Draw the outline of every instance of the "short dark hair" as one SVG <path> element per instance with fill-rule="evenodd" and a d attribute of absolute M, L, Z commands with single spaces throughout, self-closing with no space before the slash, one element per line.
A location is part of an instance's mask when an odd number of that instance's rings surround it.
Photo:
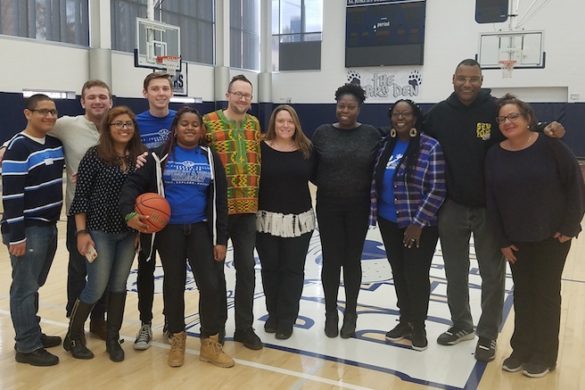
<path fill-rule="evenodd" d="M 240 81 L 248 83 L 253 89 L 253 86 L 251 82 L 245 75 L 241 74 L 233 77 L 228 85 L 228 90 L 226 91 L 230 92 L 231 90 L 232 85 L 237 81 Z"/>
<path fill-rule="evenodd" d="M 170 133 L 168 137 L 161 150 L 161 156 L 168 154 L 174 153 L 176 144 L 176 130 L 179 122 L 184 114 L 191 113 L 196 115 L 199 119 L 202 129 L 202 135 L 199 140 L 199 145 L 206 146 L 207 144 L 205 125 L 203 121 L 203 115 L 194 106 L 185 105 L 179 109 L 176 113 L 171 125 L 170 129 Z M 168 159 L 166 159 L 162 162 L 163 168 L 168 160 Z"/>
<path fill-rule="evenodd" d="M 101 80 L 89 80 L 84 83 L 84 84 L 81 91 L 81 98 L 84 98 L 86 90 L 87 90 L 93 87 L 101 87 L 107 89 L 110 99 L 112 96 L 111 89 L 108 84 Z"/>
<path fill-rule="evenodd" d="M 481 66 L 477 60 L 470 58 L 468 58 L 461 61 L 460 62 L 456 67 L 456 71 L 460 66 L 473 66 L 478 67 L 481 71 Z"/>
<path fill-rule="evenodd" d="M 364 89 L 360 86 L 356 84 L 351 83 L 347 83 L 337 89 L 335 93 L 335 100 L 338 102 L 343 95 L 350 95 L 354 96 L 360 105 L 364 102 L 366 98 Z"/>
<path fill-rule="evenodd" d="M 514 95 L 508 93 L 496 101 L 497 105 L 498 116 L 501 108 L 506 105 L 510 104 L 515 105 L 518 109 L 520 114 L 528 121 L 530 130 L 536 130 L 537 121 L 535 113 L 531 106 L 527 103 L 519 99 Z"/>
<path fill-rule="evenodd" d="M 37 106 L 39 102 L 44 101 L 55 101 L 47 95 L 41 93 L 37 93 L 25 99 L 25 109 L 32 110 L 34 110 Z"/>
<path fill-rule="evenodd" d="M 151 81 L 157 79 L 166 79 L 169 83 L 169 84 L 172 89 L 173 85 L 172 80 L 170 74 L 169 74 L 165 72 L 152 72 L 146 76 L 143 82 L 143 88 L 146 92 Z"/>

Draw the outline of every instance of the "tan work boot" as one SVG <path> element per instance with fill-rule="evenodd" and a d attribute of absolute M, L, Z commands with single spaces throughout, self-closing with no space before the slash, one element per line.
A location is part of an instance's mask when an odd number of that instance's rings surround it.
<path fill-rule="evenodd" d="M 170 342 L 171 346 L 170 351 L 168 357 L 168 362 L 169 366 L 174 367 L 181 367 L 184 363 L 185 348 L 186 338 L 186 331 L 173 334 L 170 338 Z"/>
<path fill-rule="evenodd" d="M 226 368 L 233 367 L 235 364 L 234 360 L 222 350 L 222 346 L 219 342 L 219 335 L 217 334 L 201 340 L 200 357 L 200 361 L 205 361 L 217 366 Z"/>

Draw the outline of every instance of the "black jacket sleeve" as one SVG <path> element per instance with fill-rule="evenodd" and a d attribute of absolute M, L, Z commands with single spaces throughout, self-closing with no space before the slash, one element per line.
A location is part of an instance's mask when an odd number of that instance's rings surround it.
<path fill-rule="evenodd" d="M 217 244 L 223 245 L 227 245 L 228 237 L 228 218 L 227 195 L 227 182 L 224 168 L 219 156 L 216 152 L 212 152 L 214 166 L 215 188 L 215 206 L 217 215 L 216 218 L 216 226 L 215 226 L 217 237 Z"/>
<path fill-rule="evenodd" d="M 137 197 L 141 194 L 148 192 L 157 192 L 156 179 L 156 164 L 158 164 L 151 153 L 148 154 L 146 162 L 144 166 L 134 171 L 126 180 L 121 189 L 119 201 L 119 210 L 122 216 L 125 216 L 134 211 L 135 202 Z"/>

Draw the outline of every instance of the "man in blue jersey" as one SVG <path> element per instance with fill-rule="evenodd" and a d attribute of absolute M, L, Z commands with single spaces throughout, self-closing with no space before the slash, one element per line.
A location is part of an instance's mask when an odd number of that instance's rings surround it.
<path fill-rule="evenodd" d="M 10 305 L 11 317 L 16 335 L 15 339 L 16 361 L 37 366 L 49 366 L 58 364 L 59 358 L 44 349 L 60 345 L 61 337 L 43 335 L 40 326 L 40 318 L 37 314 L 39 305 L 39 289 L 46 281 L 57 247 L 57 232 L 56 223 L 59 219 L 63 201 L 62 186 L 62 178 L 64 165 L 64 156 L 61 141 L 46 134 L 54 127 L 57 117 L 57 111 L 54 101 L 44 94 L 36 94 L 27 99 L 24 112 L 27 122 L 26 128 L 9 141 L 2 164 L 3 206 L 5 210 L 1 226 L 3 242 L 8 248 L 12 269 L 12 283 L 10 289 Z"/>
<path fill-rule="evenodd" d="M 165 142 L 169 135 L 172 122 L 176 114 L 174 110 L 169 109 L 170 100 L 172 96 L 172 79 L 167 73 L 153 72 L 146 76 L 143 83 L 143 95 L 148 101 L 149 109 L 137 115 L 136 119 L 143 144 L 149 149 L 157 148 Z M 150 252 L 152 235 L 141 234 L 141 249 L 138 256 L 137 289 L 138 295 L 138 306 L 140 314 L 141 326 L 134 344 L 134 350 L 145 350 L 150 347 L 152 338 L 152 313 L 154 293 L 155 248 Z M 166 332 L 166 320 L 165 322 L 165 334 Z"/>

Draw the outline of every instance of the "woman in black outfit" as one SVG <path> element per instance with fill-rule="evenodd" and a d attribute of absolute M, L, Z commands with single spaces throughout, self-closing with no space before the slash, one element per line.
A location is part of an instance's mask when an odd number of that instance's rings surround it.
<path fill-rule="evenodd" d="M 370 189 L 374 159 L 382 135 L 375 127 L 357 122 L 361 105 L 365 100 L 365 92 L 359 85 L 345 84 L 335 91 L 337 123 L 320 125 L 316 130 L 312 139 L 316 156 L 315 184 L 318 186 L 316 210 L 323 255 L 323 262 L 321 275 L 324 290 L 326 310 L 325 332 L 328 337 L 336 337 L 338 333 L 338 314 L 337 303 L 341 269 L 343 266 L 343 276 L 346 302 L 341 337 L 348 338 L 354 336 L 357 319 L 357 301 L 362 277 L 361 256 L 368 228 L 368 218 L 370 202 Z"/>
<path fill-rule="evenodd" d="M 489 215 L 497 225 L 498 237 L 502 253 L 510 265 L 514 282 L 514 298 L 515 320 L 511 344 L 513 352 L 503 363 L 502 369 L 509 372 L 523 371 L 524 375 L 531 377 L 542 377 L 555 368 L 558 353 L 561 299 L 561 277 L 572 238 L 577 236 L 581 229 L 580 223 L 585 212 L 583 179 L 576 159 L 563 143 L 535 132 L 535 116 L 529 105 L 507 93 L 498 103 L 498 121 L 500 130 L 507 139 L 489 150 L 486 161 L 486 174 L 488 209 Z"/>
<path fill-rule="evenodd" d="M 304 283 L 304 266 L 309 244 L 315 225 L 315 219 L 308 184 L 313 168 L 312 148 L 311 143 L 303 133 L 296 111 L 289 105 L 279 105 L 272 113 L 264 140 L 261 144 L 262 165 L 259 195 L 259 209 L 256 222 L 257 230 L 256 247 L 262 268 L 261 272 L 267 308 L 269 316 L 264 326 L 266 333 L 275 333 L 276 339 L 287 339 L 292 335 L 293 327 L 299 312 L 299 305 Z"/>

